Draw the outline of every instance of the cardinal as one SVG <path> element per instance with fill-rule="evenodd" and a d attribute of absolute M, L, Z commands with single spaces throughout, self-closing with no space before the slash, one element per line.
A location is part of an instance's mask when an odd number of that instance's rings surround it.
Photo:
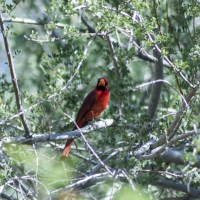
<path fill-rule="evenodd" d="M 97 84 L 94 88 L 85 98 L 80 108 L 76 117 L 76 124 L 72 130 L 76 130 L 78 126 L 80 128 L 87 125 L 91 120 L 99 116 L 106 108 L 108 104 L 110 96 L 110 93 L 108 87 L 108 80 L 105 78 L 99 78 Z M 67 140 L 65 147 L 62 153 L 61 160 L 63 160 L 68 157 L 72 143 L 73 143 L 74 139 L 71 139 Z"/>

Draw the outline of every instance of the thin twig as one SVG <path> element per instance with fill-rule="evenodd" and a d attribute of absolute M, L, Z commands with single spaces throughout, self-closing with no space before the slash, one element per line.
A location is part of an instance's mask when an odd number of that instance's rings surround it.
<path fill-rule="evenodd" d="M 148 173 L 149 174 L 153 173 L 163 175 L 170 176 L 176 178 L 183 178 L 184 176 L 185 175 L 181 175 L 174 173 L 173 173 L 166 171 L 159 171 L 155 170 L 143 169 L 139 169 L 135 171 L 137 172 Z"/>
<path fill-rule="evenodd" d="M 38 176 L 39 162 L 38 154 L 36 148 L 36 144 L 34 143 L 32 144 L 35 155 L 36 162 L 35 160 L 36 164 L 35 171 L 35 176 L 36 180 L 38 180 Z M 38 197 L 38 193 L 39 189 L 38 191 L 39 186 L 38 188 L 38 182 L 36 182 L 35 189 L 36 189 L 35 196 Z"/>
<path fill-rule="evenodd" d="M 115 55 L 113 46 L 109 36 L 108 34 L 106 37 L 108 44 L 108 45 L 111 55 L 114 65 L 115 69 L 115 73 L 117 80 L 119 77 L 119 68 L 117 63 L 117 59 Z"/>
<path fill-rule="evenodd" d="M 153 151 L 153 153 L 147 155 L 143 155 L 137 154 L 134 156 L 139 160 L 149 160 L 157 157 L 161 155 L 161 154 L 166 148 L 171 146 L 180 140 L 194 135 L 197 133 L 194 131 L 188 131 L 188 132 L 181 134 L 171 140 L 167 143 L 166 143 L 161 147 L 159 147 Z"/>
<path fill-rule="evenodd" d="M 46 22 L 38 21 L 30 19 L 19 18 L 17 17 L 15 18 L 4 19 L 3 22 L 14 23 L 21 23 L 25 24 L 40 25 L 44 25 L 49 23 Z M 64 28 L 68 25 L 61 23 L 55 23 L 55 26 L 59 28 Z"/>
<path fill-rule="evenodd" d="M 135 192 L 136 188 L 134 185 L 132 178 L 131 179 L 125 171 L 125 168 L 124 170 L 123 168 L 122 173 L 126 178 L 130 185 L 133 191 L 134 190 Z"/>
<path fill-rule="evenodd" d="M 188 106 L 189 101 L 190 102 L 192 98 L 196 93 L 196 89 L 194 89 L 190 91 L 186 98 L 184 98 L 185 100 L 184 103 L 182 103 L 181 107 L 179 112 L 177 112 L 175 117 L 170 126 L 168 127 L 167 132 L 167 137 L 166 135 L 162 135 L 158 141 L 151 145 L 152 150 L 153 149 L 156 148 L 166 142 L 166 138 L 167 140 L 173 137 L 173 135 L 177 132 L 173 130 L 175 130 L 179 127 L 181 123 L 180 124 L 181 120 L 181 117 L 184 111 Z M 185 103 L 186 100 L 187 103 Z"/>
<path fill-rule="evenodd" d="M 56 190 L 51 193 L 53 196 L 55 193 L 57 197 L 59 193 L 60 195 L 62 191 L 63 192 L 69 191 L 75 189 L 84 187 L 84 185 L 86 185 L 89 181 L 89 183 L 93 180 L 99 181 L 97 180 L 101 179 L 99 180 L 106 179 L 104 180 L 109 179 L 110 179 L 109 173 L 107 172 L 103 172 L 105 173 L 100 173 L 88 176 L 81 179 L 76 182 L 66 186 L 65 188 L 58 189 Z"/>
<path fill-rule="evenodd" d="M 83 139 L 86 145 L 97 159 L 106 170 L 113 176 L 113 172 L 110 171 L 110 170 L 100 158 L 96 153 L 89 143 L 88 144 L 87 140 L 82 132 L 82 131 L 77 124 L 70 115 L 66 114 L 65 114 L 69 119 L 73 120 L 74 125 L 75 124 L 81 135 L 81 136 Z"/>
<path fill-rule="evenodd" d="M 148 85 L 158 83 L 156 82 L 161 82 L 166 83 L 172 87 L 180 96 L 184 103 L 185 107 L 188 107 L 188 102 L 187 101 L 181 93 L 169 82 L 165 80 L 154 80 L 156 81 L 152 81 L 145 83 L 141 84 L 133 88 L 130 89 L 133 91 L 137 90 Z"/>
<path fill-rule="evenodd" d="M 175 72 L 181 76 L 181 77 L 193 90 L 194 86 L 194 85 L 191 84 L 182 73 L 180 70 L 176 69 L 174 65 L 169 59 L 167 56 L 164 56 L 164 58 Z M 157 50 L 157 51 L 161 53 L 161 49 L 157 46 L 159 45 L 156 45 L 155 42 L 152 37 L 151 34 L 147 33 L 147 35 L 152 43 L 153 44 L 155 44 L 155 45 L 154 45 Z"/>
<path fill-rule="evenodd" d="M 103 160 L 103 162 L 104 164 L 111 160 L 111 159 L 117 155 L 120 151 L 117 150 L 117 151 L 112 152 L 107 158 Z M 95 174 L 101 167 L 102 166 L 100 162 L 99 164 L 94 167 L 92 168 L 94 169 L 92 169 L 90 174 Z"/>
<path fill-rule="evenodd" d="M 11 77 L 13 85 L 15 96 L 17 108 L 19 113 L 23 111 L 22 104 L 20 97 L 20 93 L 17 81 L 17 77 L 16 75 L 14 66 L 11 51 L 8 42 L 7 36 L 5 34 L 5 30 L 6 32 L 3 22 L 3 18 L 1 12 L 0 15 L 0 25 L 3 37 L 5 48 L 7 54 L 8 62 L 10 70 Z M 25 134 L 26 137 L 30 137 L 30 132 L 25 115 L 23 113 L 19 115 L 24 128 Z"/>

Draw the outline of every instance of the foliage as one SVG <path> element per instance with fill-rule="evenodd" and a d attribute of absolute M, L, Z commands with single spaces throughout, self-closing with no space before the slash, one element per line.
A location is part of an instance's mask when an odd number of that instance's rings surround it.
<path fill-rule="evenodd" d="M 199 198 L 200 184 L 199 169 L 199 112 L 200 108 L 199 87 L 200 37 L 199 21 L 200 5 L 198 1 L 194 0 L 146 1 L 142 0 L 122 1 L 110 0 L 82 1 L 78 0 L 72 1 L 59 0 L 45 1 L 15 1 L 11 3 L 1 0 L 3 18 L 3 22 L 6 27 L 3 34 L 8 40 L 10 46 L 19 89 L 19 97 L 25 118 L 31 135 L 65 133 L 71 130 L 74 124 L 73 120 L 84 97 L 95 85 L 98 77 L 108 77 L 111 94 L 111 98 L 108 108 L 101 117 L 114 119 L 113 125 L 86 135 L 87 141 L 107 167 L 111 170 L 112 174 L 101 164 L 81 137 L 76 139 L 77 147 L 72 150 L 68 159 L 64 162 L 60 162 L 59 158 L 66 140 L 35 142 L 20 142 L 19 140 L 26 134 L 22 118 L 18 114 L 19 106 L 16 100 L 17 92 L 9 72 L 0 74 L 0 114 L 1 146 L 0 155 L 1 163 L 0 180 L 3 190 L 0 194 L 3 199 L 62 199 L 66 198 L 79 199 L 131 199 L 162 199 L 184 197 Z M 10 67 L 6 58 L 4 63 Z M 152 110 L 153 116 L 149 115 Z"/>

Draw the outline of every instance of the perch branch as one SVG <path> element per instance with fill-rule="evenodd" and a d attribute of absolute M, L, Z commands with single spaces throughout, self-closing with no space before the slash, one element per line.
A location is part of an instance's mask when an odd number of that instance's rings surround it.
<path fill-rule="evenodd" d="M 62 133 L 43 134 L 33 134 L 31 138 L 21 137 L 8 137 L 3 139 L 2 144 L 17 143 L 30 143 L 41 142 L 54 141 L 72 139 L 77 137 L 81 137 L 81 134 L 79 130 L 74 130 L 76 131 L 72 131 L 65 133 L 60 134 Z M 82 128 L 81 129 L 82 134 L 86 134 L 91 132 L 95 130 L 104 128 L 113 124 L 113 120 L 111 119 L 106 119 L 103 121 L 99 121 L 94 123 L 94 124 L 86 126 Z"/>

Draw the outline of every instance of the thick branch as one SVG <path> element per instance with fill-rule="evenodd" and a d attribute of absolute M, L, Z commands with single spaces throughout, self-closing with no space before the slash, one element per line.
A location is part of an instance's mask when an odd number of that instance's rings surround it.
<path fill-rule="evenodd" d="M 188 162 L 184 162 L 184 153 L 185 155 L 184 151 L 177 150 L 170 148 L 166 150 L 165 150 L 161 156 L 160 158 L 165 162 L 170 163 L 174 163 L 180 165 L 178 164 L 183 165 L 184 165 L 184 166 L 188 164 Z M 191 165 L 194 167 L 200 168 L 200 156 L 198 155 L 196 155 L 196 157 L 192 155 L 191 156 L 192 157 L 196 158 L 194 165 L 193 162 Z M 187 154 L 187 156 L 190 156 L 190 155 L 191 154 Z"/>
<path fill-rule="evenodd" d="M 81 19 L 84 24 L 88 29 L 89 33 L 96 33 L 96 32 L 95 28 L 90 24 L 92 23 L 90 23 L 84 18 L 82 14 L 81 15 Z"/>
<path fill-rule="evenodd" d="M 181 165 L 185 165 L 186 163 L 184 161 L 184 155 L 182 151 L 177 150 L 170 148 L 166 150 L 161 154 L 160 158 L 165 162 L 168 163 L 174 163 L 178 165 L 181 164 Z"/>
<path fill-rule="evenodd" d="M 11 76 L 12 81 L 15 94 L 16 103 L 18 111 L 18 113 L 22 112 L 23 111 L 22 104 L 20 98 L 20 93 L 17 81 L 17 77 L 15 71 L 14 65 L 13 63 L 11 51 L 8 43 L 7 36 L 5 34 L 5 27 L 4 27 L 2 14 L 0 12 L 0 25 L 3 37 L 5 48 L 7 54 L 8 62 L 10 70 Z M 25 131 L 25 135 L 26 137 L 30 137 L 30 132 L 25 115 L 22 113 L 20 116 L 21 121 L 23 125 Z"/>
<path fill-rule="evenodd" d="M 187 194 L 191 197 L 196 197 L 194 198 L 200 197 L 200 189 L 196 189 L 189 187 L 188 189 L 188 186 L 183 184 L 180 184 L 170 180 L 166 180 L 163 179 L 156 181 L 150 184 L 152 185 L 164 188 L 169 188 L 174 190 L 183 192 Z"/>
<path fill-rule="evenodd" d="M 11 197 L 11 196 L 4 193 L 0 193 L 0 197 L 1 197 L 5 200 L 19 200 L 17 198 Z"/>
<path fill-rule="evenodd" d="M 153 119 L 155 115 L 156 110 L 160 99 L 160 97 L 162 86 L 162 82 L 158 82 L 153 85 L 152 92 L 149 103 L 148 109 L 148 113 L 151 119 Z M 157 61 L 155 61 L 155 65 L 154 78 L 155 82 L 157 80 L 163 79 L 163 61 L 161 55 L 161 54 L 155 47 L 153 51 L 155 57 L 157 58 Z"/>
<path fill-rule="evenodd" d="M 31 138 L 21 137 L 16 137 L 4 138 L 2 142 L 2 146 L 3 144 L 16 143 L 26 143 L 43 142 L 52 141 L 65 140 L 74 138 L 79 137 L 81 137 L 81 134 L 79 130 L 74 130 L 76 131 L 71 131 L 66 133 L 62 133 L 42 134 L 33 134 Z M 94 124 L 86 126 L 82 128 L 81 129 L 82 134 L 86 134 L 94 131 L 95 130 L 104 128 L 113 124 L 113 120 L 111 119 L 106 119 L 108 120 L 99 121 L 94 123 Z"/>

